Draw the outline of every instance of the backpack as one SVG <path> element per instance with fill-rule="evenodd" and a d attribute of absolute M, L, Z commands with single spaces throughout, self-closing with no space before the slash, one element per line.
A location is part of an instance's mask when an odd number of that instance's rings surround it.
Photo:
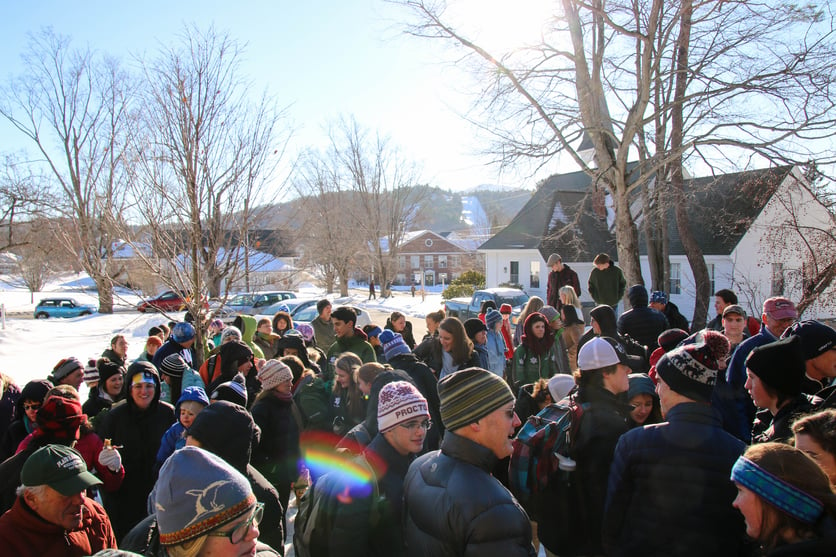
<path fill-rule="evenodd" d="M 297 504 L 298 508 L 294 523 L 293 546 L 296 557 L 328 557 L 329 549 L 329 538 L 333 525 L 333 519 L 338 503 L 339 495 L 345 482 L 341 480 L 339 472 L 332 472 L 317 479 L 307 490 Z M 369 520 L 372 529 L 378 525 L 384 512 L 383 507 L 387 502 L 380 494 L 377 479 L 371 466 L 363 454 L 352 461 L 361 468 L 365 468 L 370 475 L 372 488 L 372 501 Z"/>
<path fill-rule="evenodd" d="M 578 404 L 573 396 L 549 405 L 536 415 L 529 417 L 514 439 L 509 469 L 509 485 L 510 489 L 519 502 L 528 510 L 534 506 L 539 496 L 555 481 L 568 481 L 576 465 L 573 459 L 573 445 L 583 414 L 589 407 L 589 403 Z M 560 470 L 561 474 L 555 474 Z"/>

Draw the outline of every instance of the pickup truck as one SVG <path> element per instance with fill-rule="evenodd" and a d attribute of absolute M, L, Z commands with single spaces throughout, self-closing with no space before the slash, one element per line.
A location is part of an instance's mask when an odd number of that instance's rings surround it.
<path fill-rule="evenodd" d="M 530 296 L 521 290 L 510 288 L 490 288 L 475 291 L 471 298 L 453 298 L 445 302 L 445 314 L 449 317 L 456 317 L 463 321 L 469 318 L 478 316 L 482 303 L 487 300 L 493 300 L 498 310 L 502 304 L 507 303 L 511 305 L 513 309 L 510 322 L 515 326 L 523 307 Z"/>

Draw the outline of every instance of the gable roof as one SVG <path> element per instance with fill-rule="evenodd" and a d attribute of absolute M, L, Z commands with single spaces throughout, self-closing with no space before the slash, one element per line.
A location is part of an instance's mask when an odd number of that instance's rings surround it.
<path fill-rule="evenodd" d="M 615 254 L 616 249 L 614 232 L 600 206 L 594 211 L 590 176 L 582 172 L 551 176 L 538 187 L 529 201 L 506 227 L 482 245 L 479 250 L 537 249 L 545 260 L 552 253 L 558 253 L 567 261 L 591 261 L 598 252 Z M 692 179 L 684 181 L 691 227 L 699 244 L 705 254 L 730 254 L 777 188 L 790 173 L 791 165 Z M 684 251 L 677 229 L 672 206 L 668 212 L 669 254 L 682 255 Z M 646 256 L 647 250 L 640 225 L 640 253 Z M 638 179 L 637 163 L 630 163 L 629 169 Z M 597 203 L 602 205 L 606 202 L 598 198 Z"/>

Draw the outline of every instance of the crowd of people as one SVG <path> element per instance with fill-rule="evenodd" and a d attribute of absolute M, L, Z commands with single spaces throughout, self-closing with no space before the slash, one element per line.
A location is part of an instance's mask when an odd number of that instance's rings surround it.
<path fill-rule="evenodd" d="M 577 274 L 553 253 L 546 300 L 532 296 L 513 324 L 513 307 L 486 302 L 478 316 L 463 322 L 440 311 L 426 315 L 427 334 L 417 339 L 405 314 L 395 311 L 384 324 L 358 328 L 355 310 L 322 299 L 312 324 L 296 323 L 283 307 L 270 320 L 239 315 L 232 321 L 178 322 L 152 327 L 139 358 L 128 360 L 128 339 L 117 334 L 98 359 L 62 358 L 46 376 L 19 387 L 9 375 L 0 375 L 0 546 L 23 556 L 136 554 L 158 556 L 283 555 L 287 539 L 287 509 L 295 495 L 308 534 L 292 540 L 301 554 L 312 555 L 536 555 L 541 545 L 548 556 L 836 555 L 836 386 L 836 331 L 824 323 L 799 319 L 794 302 L 778 296 L 765 301 L 760 319 L 749 317 L 730 289 L 715 293 L 717 316 L 703 329 L 693 330 L 665 293 L 627 284 L 619 268 L 602 253 L 587 286 L 597 305 L 585 316 Z M 572 403 L 583 410 L 569 447 L 572 465 L 548 472 L 569 480 L 549 482 L 536 499 L 517 500 L 509 488 L 519 427 L 554 405 Z M 630 309 L 618 315 L 618 303 L 626 295 Z M 90 390 L 86 401 L 77 393 L 83 382 Z"/>

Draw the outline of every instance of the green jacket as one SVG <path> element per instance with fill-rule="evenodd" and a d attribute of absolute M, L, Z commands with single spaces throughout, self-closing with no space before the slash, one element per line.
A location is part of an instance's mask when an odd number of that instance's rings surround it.
<path fill-rule="evenodd" d="M 522 344 L 515 349 L 513 359 L 513 377 L 517 388 L 523 385 L 533 383 L 541 378 L 548 379 L 558 372 L 554 357 L 555 349 L 553 344 L 548 353 L 538 356 L 529 353 L 527 347 Z"/>
<path fill-rule="evenodd" d="M 257 328 L 257 321 L 254 316 L 244 315 L 239 315 L 241 322 L 242 341 L 249 346 L 253 353 L 255 358 L 264 359 L 264 354 L 260 347 L 254 343 L 253 338 Z"/>
<path fill-rule="evenodd" d="M 327 355 L 329 374 L 328 379 L 333 378 L 335 374 L 335 369 L 334 364 L 337 358 L 344 352 L 351 352 L 355 354 L 365 363 L 376 362 L 376 357 L 374 349 L 369 343 L 355 334 L 349 337 L 337 338 L 328 350 Z"/>
<path fill-rule="evenodd" d="M 314 332 L 314 337 L 317 346 L 326 351 L 336 340 L 336 337 L 332 321 L 324 321 L 318 316 L 310 322 Z"/>
<path fill-rule="evenodd" d="M 596 304 L 613 306 L 617 305 L 625 293 L 627 284 L 622 270 L 610 261 L 609 267 L 602 271 L 597 268 L 592 269 L 588 283 L 588 288 L 591 295 Z"/>

